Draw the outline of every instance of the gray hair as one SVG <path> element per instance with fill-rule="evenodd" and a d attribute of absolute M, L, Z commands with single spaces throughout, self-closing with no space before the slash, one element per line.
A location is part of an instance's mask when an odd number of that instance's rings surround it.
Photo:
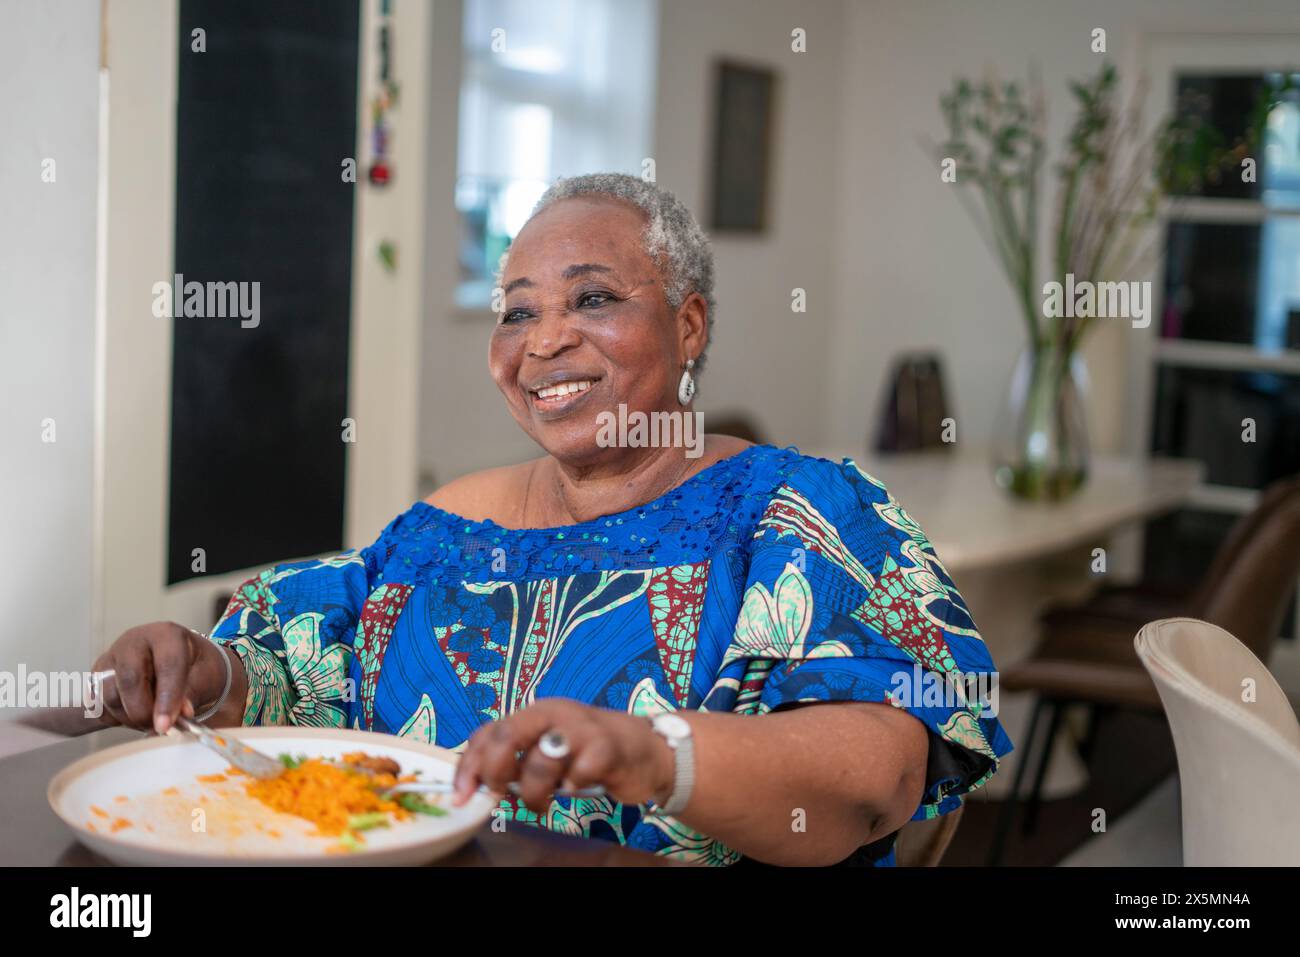
<path fill-rule="evenodd" d="M 716 308 L 714 293 L 714 262 L 709 240 L 687 207 L 668 190 L 638 177 L 619 173 L 595 173 L 560 179 L 543 194 L 530 215 L 529 220 L 558 201 L 581 196 L 607 197 L 628 202 L 645 214 L 647 221 L 643 239 L 647 253 L 658 262 L 665 275 L 665 294 L 669 306 L 676 310 L 693 291 L 703 297 L 707 305 L 707 329 L 710 341 Z M 500 260 L 497 283 L 504 272 L 509 251 Z M 703 353 L 695 359 L 697 371 L 703 368 L 705 357 Z"/>

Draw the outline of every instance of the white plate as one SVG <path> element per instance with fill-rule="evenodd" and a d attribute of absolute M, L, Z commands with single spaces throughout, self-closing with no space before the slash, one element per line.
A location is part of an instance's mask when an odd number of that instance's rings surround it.
<path fill-rule="evenodd" d="M 405 865 L 426 863 L 455 851 L 470 840 L 497 805 L 494 798 L 478 793 L 462 808 L 452 808 L 449 797 L 439 799 L 449 813 L 442 817 L 421 815 L 364 833 L 365 848 L 351 853 L 329 853 L 339 839 L 317 835 L 308 821 L 274 811 L 244 794 L 240 777 L 221 782 L 199 782 L 199 775 L 220 775 L 229 765 L 224 759 L 186 736 L 170 735 L 123 744 L 85 757 L 54 776 L 47 791 L 51 807 L 87 846 L 116 863 L 131 865 Z M 287 727 L 252 727 L 226 729 L 265 753 L 337 758 L 356 750 L 397 760 L 404 774 L 419 772 L 420 780 L 451 780 L 457 756 L 444 749 L 389 735 L 354 730 Z"/>

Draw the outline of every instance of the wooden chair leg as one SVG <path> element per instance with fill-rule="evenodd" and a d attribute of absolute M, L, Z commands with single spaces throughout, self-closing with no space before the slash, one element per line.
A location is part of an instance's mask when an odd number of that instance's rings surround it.
<path fill-rule="evenodd" d="M 986 862 L 988 866 L 1001 866 L 1006 844 L 1017 809 L 1018 799 L 1028 767 L 1032 758 L 1035 734 L 1045 702 L 1040 696 L 1035 702 L 1028 731 L 1024 740 L 1024 750 L 1020 757 L 1010 793 L 1004 801 L 999 811 L 997 824 Z"/>

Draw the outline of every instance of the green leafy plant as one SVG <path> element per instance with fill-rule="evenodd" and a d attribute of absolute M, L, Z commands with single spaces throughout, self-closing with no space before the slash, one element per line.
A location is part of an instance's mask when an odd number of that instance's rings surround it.
<path fill-rule="evenodd" d="M 1131 276 L 1150 261 L 1156 250 L 1154 242 L 1141 243 L 1164 198 L 1195 192 L 1241 162 L 1258 138 L 1270 109 L 1293 88 L 1290 76 L 1268 88 L 1253 112 L 1246 138 L 1229 146 L 1206 118 L 1205 104 L 1185 101 L 1150 131 L 1143 128 L 1140 107 L 1145 90 L 1139 83 L 1126 103 L 1119 102 L 1118 72 L 1108 62 L 1090 79 L 1069 84 L 1076 111 L 1055 170 L 1057 185 L 1050 249 L 1052 278 L 1061 281 L 1067 273 L 1096 281 Z M 1070 355 L 1091 323 L 1089 318 L 1073 316 L 1047 320 L 1043 315 L 1037 260 L 1044 169 L 1046 110 L 1042 82 L 1035 73 L 1027 84 L 1002 82 L 990 75 L 978 83 L 961 77 L 939 101 L 947 136 L 935 149 L 939 157 L 956 161 L 957 181 L 960 195 L 1007 273 L 1026 324 L 1031 349 L 1051 345 Z"/>

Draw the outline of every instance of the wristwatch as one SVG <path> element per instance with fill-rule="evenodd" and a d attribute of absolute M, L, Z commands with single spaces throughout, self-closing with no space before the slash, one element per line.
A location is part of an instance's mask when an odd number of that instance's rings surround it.
<path fill-rule="evenodd" d="M 695 775 L 692 729 L 689 722 L 677 715 L 669 713 L 656 716 L 651 720 L 652 729 L 664 739 L 674 754 L 674 786 L 671 794 L 665 802 L 654 809 L 655 813 L 666 815 L 674 815 L 683 811 L 689 802 L 693 788 Z"/>

